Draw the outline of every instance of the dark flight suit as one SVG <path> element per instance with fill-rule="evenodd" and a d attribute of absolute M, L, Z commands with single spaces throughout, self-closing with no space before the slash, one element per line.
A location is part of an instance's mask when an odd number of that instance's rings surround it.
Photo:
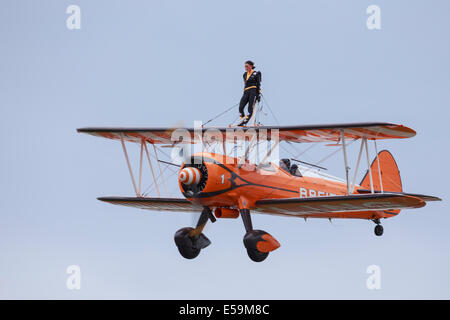
<path fill-rule="evenodd" d="M 239 112 L 242 118 L 245 116 L 244 109 L 248 102 L 248 111 L 249 113 L 248 118 L 250 119 L 252 115 L 253 111 L 253 106 L 257 99 L 259 99 L 260 91 L 261 76 L 261 72 L 253 70 L 253 72 L 249 75 L 246 71 L 243 75 L 244 83 L 245 84 L 244 88 L 244 92 L 239 105 Z"/>

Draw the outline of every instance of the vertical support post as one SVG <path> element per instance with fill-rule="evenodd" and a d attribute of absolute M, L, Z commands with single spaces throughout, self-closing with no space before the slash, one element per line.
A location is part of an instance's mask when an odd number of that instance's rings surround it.
<path fill-rule="evenodd" d="M 163 174 L 160 164 L 155 145 L 153 144 L 154 151 L 157 161 L 161 177 L 166 194 L 168 197 L 168 193 L 167 189 L 163 175 Z"/>
<path fill-rule="evenodd" d="M 136 184 L 132 170 L 129 160 L 123 137 L 123 136 L 122 132 L 120 135 L 121 141 L 122 146 L 125 157 L 129 171 L 133 186 L 137 197 L 141 196 L 140 195 L 136 186 Z"/>
<path fill-rule="evenodd" d="M 383 186 L 381 172 L 381 168 L 379 160 L 378 152 L 377 148 L 376 139 L 374 139 L 374 143 L 376 155 L 378 168 L 379 175 L 380 187 L 381 193 L 383 193 Z"/>
<path fill-rule="evenodd" d="M 341 141 L 343 148 L 344 161 L 346 174 L 347 191 L 347 195 L 348 195 L 352 192 L 350 190 L 349 177 L 349 169 L 350 169 L 348 165 L 347 155 L 346 148 L 344 131 L 345 130 L 341 129 Z"/>
<path fill-rule="evenodd" d="M 367 165 L 369 174 L 370 181 L 371 193 L 374 193 L 373 181 L 372 174 L 370 166 L 369 152 L 368 151 L 367 138 L 365 137 L 363 138 L 366 152 Z"/>
<path fill-rule="evenodd" d="M 159 187 L 157 183 L 156 176 L 154 172 L 153 166 L 151 161 L 149 153 L 147 148 L 147 144 L 145 142 L 144 147 L 146 154 L 150 167 L 152 174 L 152 175 L 157 192 L 159 197 L 161 196 Z"/>
<path fill-rule="evenodd" d="M 142 179 L 142 175 L 143 157 L 143 148 L 144 140 L 141 140 L 140 157 L 139 177 L 138 190 L 139 194 L 141 195 Z"/>
<path fill-rule="evenodd" d="M 264 163 L 271 154 L 274 149 L 278 146 L 279 142 L 279 140 L 276 140 L 276 141 L 273 145 L 272 147 L 262 160 L 261 163 L 262 164 Z"/>
<path fill-rule="evenodd" d="M 247 126 L 254 127 L 256 123 L 257 114 L 259 111 L 259 104 L 255 97 L 255 99 L 253 103 L 253 110 L 252 117 L 248 120 L 247 125 Z"/>
<path fill-rule="evenodd" d="M 248 145 L 246 149 L 244 154 L 243 161 L 249 160 L 249 155 L 251 151 L 254 147 L 255 143 L 255 139 L 257 142 L 257 135 L 256 131 L 254 131 L 255 133 L 248 141 Z M 244 146 L 246 140 L 244 138 Z M 252 130 L 254 129 L 250 129 L 248 130 Z"/>
<path fill-rule="evenodd" d="M 364 140 L 361 140 L 360 151 L 359 149 L 358 159 L 356 165 L 356 166 L 352 183 L 351 188 L 352 192 L 356 183 L 356 179 L 358 171 L 361 158 L 364 145 Z"/>

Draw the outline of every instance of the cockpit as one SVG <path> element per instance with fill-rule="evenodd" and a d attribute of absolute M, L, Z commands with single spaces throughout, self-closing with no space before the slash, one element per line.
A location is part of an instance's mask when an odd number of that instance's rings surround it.
<path fill-rule="evenodd" d="M 302 175 L 299 169 L 297 164 L 291 164 L 291 163 L 290 159 L 286 158 L 279 160 L 279 167 L 291 175 L 295 176 L 302 177 Z"/>

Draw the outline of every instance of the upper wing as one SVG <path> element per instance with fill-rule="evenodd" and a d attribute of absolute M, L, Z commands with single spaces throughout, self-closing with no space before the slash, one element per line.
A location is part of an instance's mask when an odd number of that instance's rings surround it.
<path fill-rule="evenodd" d="M 328 217 L 327 214 L 344 213 L 348 213 L 353 212 L 358 213 L 362 212 L 387 211 L 396 209 L 417 208 L 422 207 L 427 203 L 419 198 L 400 194 L 384 193 L 380 194 L 363 194 L 344 196 L 316 197 L 312 198 L 265 199 L 257 201 L 253 210 L 258 212 L 272 214 L 299 216 L 303 216 Z"/>
<path fill-rule="evenodd" d="M 157 144 L 172 144 L 179 141 L 179 132 L 185 132 L 190 139 L 190 141 L 185 140 L 184 142 L 194 142 L 198 141 L 198 132 L 207 132 L 215 136 L 231 142 L 235 139 L 243 139 L 248 138 L 249 130 L 255 130 L 258 134 L 262 132 L 266 133 L 269 140 L 274 129 L 279 131 L 279 141 L 304 142 L 322 142 L 331 141 L 336 142 L 340 140 L 341 130 L 343 130 L 346 139 L 358 139 L 364 137 L 370 140 L 384 139 L 408 138 L 416 135 L 415 131 L 410 128 L 401 125 L 389 123 L 378 123 L 321 124 L 317 125 L 293 126 L 266 126 L 239 128 L 216 127 L 195 129 L 193 128 L 115 128 L 97 127 L 81 128 L 77 129 L 78 132 L 111 139 L 120 140 L 122 136 L 124 140 L 132 142 L 140 142 L 143 140 Z M 174 138 L 171 136 L 174 132 Z M 182 130 L 178 132 L 174 131 Z"/>
<path fill-rule="evenodd" d="M 134 197 L 99 197 L 98 200 L 106 202 L 113 204 L 132 207 L 157 211 L 180 212 L 196 212 L 200 211 L 204 208 L 199 205 L 195 205 L 186 199 L 178 198 L 156 198 Z"/>

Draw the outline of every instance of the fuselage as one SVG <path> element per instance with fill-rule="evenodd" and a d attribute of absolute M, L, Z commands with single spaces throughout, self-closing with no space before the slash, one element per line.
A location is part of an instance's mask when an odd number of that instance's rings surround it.
<path fill-rule="evenodd" d="M 275 164 L 269 163 L 258 166 L 247 161 L 240 163 L 238 158 L 231 157 L 213 153 L 199 153 L 192 156 L 197 159 L 196 164 L 185 164 L 181 167 L 180 174 L 184 168 L 195 167 L 202 171 L 201 187 L 192 190 L 179 180 L 180 190 L 187 199 L 204 206 L 225 207 L 245 207 L 250 209 L 255 206 L 255 202 L 261 199 L 315 197 L 338 195 L 345 195 L 347 188 L 346 183 L 325 178 L 305 176 L 295 176 L 284 170 Z"/>

